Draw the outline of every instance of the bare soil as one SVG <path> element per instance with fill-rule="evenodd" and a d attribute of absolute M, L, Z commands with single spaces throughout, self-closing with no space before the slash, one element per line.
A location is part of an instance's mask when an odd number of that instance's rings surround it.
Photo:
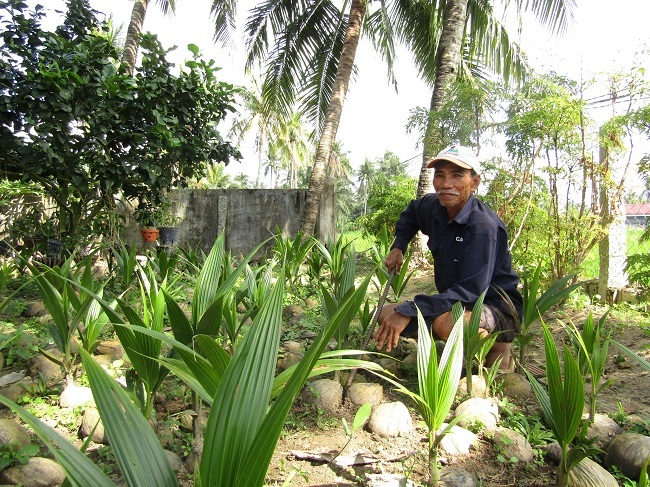
<path fill-rule="evenodd" d="M 305 412 L 304 421 L 294 428 L 287 428 L 286 434 L 280 439 L 269 470 L 267 480 L 270 485 L 282 485 L 286 481 L 295 486 L 342 486 L 363 485 L 367 474 L 392 473 L 405 475 L 419 485 L 427 481 L 426 470 L 427 432 L 409 399 L 390 391 L 389 384 L 384 384 L 388 401 L 402 401 L 411 409 L 415 432 L 407 437 L 383 438 L 364 430 L 357 431 L 349 443 L 341 424 L 341 417 L 351 424 L 355 411 L 346 405 L 335 415 L 324 415 L 315 421 L 315 412 Z M 650 374 L 628 359 L 624 360 L 616 347 L 612 345 L 603 381 L 612 380 L 612 384 L 599 395 L 598 412 L 615 416 L 623 428 L 640 421 L 650 425 Z M 555 485 L 556 466 L 540 455 L 534 462 L 513 464 L 500 461 L 491 440 L 485 434 L 479 434 L 479 444 L 466 457 L 442 458 L 442 465 L 465 469 L 474 474 L 485 487 L 523 486 L 536 487 Z M 623 307 L 611 310 L 606 320 L 607 328 L 612 330 L 612 338 L 635 351 L 646 359 L 650 359 L 650 320 L 647 315 Z M 568 339 L 561 323 L 573 322 L 580 327 L 590 313 L 598 320 L 606 311 L 605 307 L 591 305 L 579 309 L 563 306 L 547 314 L 545 318 L 559 346 Z M 307 459 L 302 456 L 305 452 L 338 454 L 347 458 L 358 454 L 372 462 L 363 465 L 341 466 L 322 460 Z M 535 325 L 538 332 L 533 343 L 528 347 L 527 362 L 544 367 L 544 349 L 539 325 Z M 409 283 L 406 299 L 420 293 L 431 293 L 433 289 L 430 278 L 424 274 L 416 274 Z M 524 400 L 508 400 L 520 411 L 529 416 L 541 413 L 535 398 Z M 305 411 L 305 405 L 297 404 L 294 408 L 294 417 Z M 621 417 L 619 408 L 623 408 L 625 419 Z"/>
<path fill-rule="evenodd" d="M 267 477 L 267 486 L 341 486 L 364 485 L 367 474 L 392 473 L 405 475 L 418 485 L 426 482 L 427 449 L 426 430 L 408 398 L 392 391 L 389 384 L 384 383 L 385 401 L 402 401 L 410 408 L 415 429 L 414 433 L 406 437 L 382 438 L 363 429 L 356 432 L 349 443 L 341 423 L 343 417 L 352 425 L 355 410 L 345 403 L 336 414 L 327 414 L 299 401 L 293 407 L 271 462 Z M 640 422 L 650 430 L 650 375 L 635 363 L 622 359 L 618 350 L 612 345 L 604 378 L 614 382 L 600 394 L 598 412 L 614 415 L 624 428 Z M 555 484 L 555 466 L 540 455 L 535 461 L 528 464 L 502 462 L 488 435 L 479 434 L 479 442 L 469 455 L 459 458 L 440 458 L 444 466 L 464 468 L 474 474 L 485 487 L 519 486 L 540 487 Z M 614 339 L 634 350 L 646 359 L 650 359 L 650 319 L 647 314 L 623 306 L 611 310 L 606 321 Z M 596 320 L 606 312 L 606 308 L 591 305 L 577 309 L 565 305 L 546 315 L 544 320 L 550 327 L 558 344 L 566 341 L 566 333 L 560 324 L 571 321 L 580 326 L 591 312 Z M 422 273 L 414 276 L 404 297 L 408 299 L 416 294 L 434 292 L 429 275 Z M 180 398 L 169 398 L 157 404 L 160 421 L 167 416 L 185 410 L 188 405 Z M 540 333 L 528 349 L 527 362 L 544 367 L 544 351 Z M 530 417 L 540 412 L 535 399 L 526 400 L 510 400 L 518 410 Z M 76 442 L 76 429 L 58 424 L 57 428 L 67 437 Z M 363 463 L 350 466 L 339 466 L 342 459 L 363 457 Z M 416 381 L 413 375 L 402 377 L 415 388 Z M 332 463 L 331 457 L 316 458 L 329 453 L 340 457 Z M 0 411 L 0 417 L 12 416 L 7 409 Z M 6 367 L 0 375 L 12 372 L 13 367 Z M 191 481 L 183 481 L 184 486 L 191 485 Z M 306 454 L 315 458 L 305 458 Z"/>

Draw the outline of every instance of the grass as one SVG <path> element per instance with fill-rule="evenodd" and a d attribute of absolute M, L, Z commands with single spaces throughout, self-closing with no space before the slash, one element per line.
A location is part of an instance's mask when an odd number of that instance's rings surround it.
<path fill-rule="evenodd" d="M 644 230 L 643 228 L 628 226 L 626 226 L 627 236 L 626 240 L 627 250 L 626 255 L 629 256 L 633 254 L 644 253 L 650 253 L 650 241 L 640 242 L 639 239 Z M 592 248 L 582 264 L 580 273 L 581 279 L 588 280 L 597 279 L 599 275 L 599 250 L 597 245 Z"/>

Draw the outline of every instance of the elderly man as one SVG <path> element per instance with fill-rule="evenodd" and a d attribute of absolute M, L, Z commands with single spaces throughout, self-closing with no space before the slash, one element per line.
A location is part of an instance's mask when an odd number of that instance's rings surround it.
<path fill-rule="evenodd" d="M 428 168 L 434 168 L 433 184 L 436 194 L 428 194 L 410 203 L 397 222 L 393 247 L 385 261 L 387 268 L 399 270 L 403 262 L 403 254 L 418 230 L 429 237 L 428 244 L 434 259 L 434 275 L 438 295 L 416 295 L 413 301 L 385 305 L 380 314 L 378 331 L 374 334 L 379 350 L 385 346 L 388 351 L 397 346 L 400 335 L 414 337 L 417 333 L 417 306 L 435 337 L 446 341 L 453 326 L 451 313 L 452 305 L 459 301 L 464 305 L 467 317 L 471 317 L 471 309 L 482 293 L 487 290 L 481 316 L 480 329 L 483 334 L 498 332 L 495 344 L 486 356 L 486 365 L 491 365 L 498 357 L 502 357 L 501 368 L 508 369 L 511 365 L 511 345 L 516 333 L 516 322 L 509 305 L 499 292 L 506 292 L 521 318 L 522 298 L 517 288 L 519 278 L 512 268 L 505 224 L 493 211 L 474 196 L 480 181 L 480 162 L 471 149 L 456 144 L 444 150 L 428 163 Z"/>

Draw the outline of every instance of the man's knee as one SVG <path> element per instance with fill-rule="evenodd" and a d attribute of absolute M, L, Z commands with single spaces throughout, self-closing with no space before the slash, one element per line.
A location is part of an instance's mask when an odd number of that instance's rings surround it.
<path fill-rule="evenodd" d="M 432 329 L 435 335 L 440 339 L 446 341 L 451 333 L 454 324 L 451 311 L 449 311 L 435 318 L 432 324 Z M 471 318 L 471 311 L 465 311 L 465 322 L 468 323 Z"/>

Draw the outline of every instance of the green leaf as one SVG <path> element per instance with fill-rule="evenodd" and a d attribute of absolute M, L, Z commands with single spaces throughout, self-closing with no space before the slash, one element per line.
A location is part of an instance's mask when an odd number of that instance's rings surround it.
<path fill-rule="evenodd" d="M 353 432 L 357 430 L 362 427 L 369 418 L 371 413 L 372 408 L 370 403 L 364 403 L 357 411 L 354 418 L 352 430 Z"/>
<path fill-rule="evenodd" d="M 77 486 L 115 487 L 115 485 L 102 470 L 68 441 L 51 427 L 47 425 L 23 408 L 0 394 L 0 402 L 11 409 L 15 413 L 36 433 L 54 456 L 58 464 L 62 467 L 70 481 Z"/>
<path fill-rule="evenodd" d="M 255 459 L 261 453 L 251 445 L 268 407 L 276 362 L 282 323 L 282 303 L 284 275 L 275 285 L 249 330 L 238 347 L 220 384 L 209 415 L 200 467 L 201 485 L 235 485 L 244 473 L 240 470 L 252 451 L 256 451 Z"/>
<path fill-rule="evenodd" d="M 254 456 L 247 456 L 242 467 L 242 474 L 238 479 L 236 486 L 243 487 L 259 486 L 263 485 L 267 469 L 288 413 L 310 372 L 317 362 L 319 357 L 329 341 L 341 324 L 352 320 L 362 305 L 371 276 L 370 274 L 362 281 L 357 289 L 340 307 L 336 314 L 326 325 L 315 339 L 289 380 L 272 405 L 256 435 L 250 451 L 254 451 L 258 454 Z"/>
<path fill-rule="evenodd" d="M 176 476 L 170 465 L 157 437 L 150 425 L 123 390 L 99 365 L 85 350 L 81 349 L 80 352 L 98 410 L 117 461 L 128 485 L 141 485 L 172 486 L 178 485 Z M 95 485 L 92 482 L 84 485 Z"/>

